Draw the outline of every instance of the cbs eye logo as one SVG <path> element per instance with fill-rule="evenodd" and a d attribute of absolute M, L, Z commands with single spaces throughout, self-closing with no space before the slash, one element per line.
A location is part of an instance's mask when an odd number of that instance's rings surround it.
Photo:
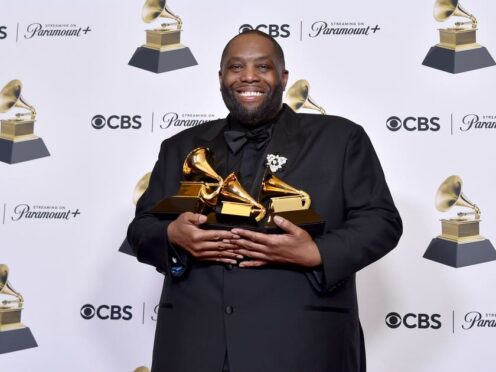
<path fill-rule="evenodd" d="M 416 117 L 410 116 L 403 119 L 396 116 L 391 116 L 386 120 L 386 125 L 389 130 L 394 132 L 398 131 L 403 128 L 404 130 L 412 132 L 413 131 L 423 132 L 428 131 L 439 131 L 440 127 L 439 120 L 441 119 L 438 117 Z"/>
<path fill-rule="evenodd" d="M 122 307 L 118 305 L 103 305 L 96 307 L 90 304 L 86 304 L 81 307 L 80 313 L 81 317 L 86 320 L 90 320 L 96 316 L 98 318 L 102 320 L 128 320 L 132 319 L 132 306 L 128 305 Z"/>
<path fill-rule="evenodd" d="M 254 27 L 249 24 L 243 24 L 239 29 L 240 34 L 247 31 L 252 30 L 258 30 L 263 32 L 275 38 L 277 37 L 286 38 L 290 36 L 289 24 L 284 24 L 280 25 L 272 24 L 267 25 L 265 24 L 261 24 Z"/>
<path fill-rule="evenodd" d="M 437 329 L 441 328 L 442 324 L 440 320 L 441 316 L 440 314 L 430 314 L 418 313 L 420 314 L 409 313 L 402 317 L 401 315 L 395 312 L 392 312 L 386 315 L 385 321 L 386 325 L 390 328 L 394 329 L 398 328 L 403 325 L 405 327 L 411 329 L 417 328 L 420 329 Z"/>
<path fill-rule="evenodd" d="M 128 115 L 111 115 L 107 117 L 103 115 L 96 115 L 91 119 L 91 124 L 94 129 L 102 129 L 105 127 L 112 129 L 140 129 L 142 125 L 141 121 L 142 117 L 139 115 L 130 116 Z"/>

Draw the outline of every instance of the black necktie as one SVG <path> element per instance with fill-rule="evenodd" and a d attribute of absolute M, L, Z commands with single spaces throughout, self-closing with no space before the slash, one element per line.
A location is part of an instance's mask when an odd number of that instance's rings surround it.
<path fill-rule="evenodd" d="M 242 149 L 245 144 L 249 142 L 254 143 L 257 150 L 262 149 L 270 139 L 270 132 L 266 127 L 261 127 L 245 132 L 233 130 L 228 131 L 224 132 L 224 136 L 227 143 L 230 149 L 235 155 Z"/>

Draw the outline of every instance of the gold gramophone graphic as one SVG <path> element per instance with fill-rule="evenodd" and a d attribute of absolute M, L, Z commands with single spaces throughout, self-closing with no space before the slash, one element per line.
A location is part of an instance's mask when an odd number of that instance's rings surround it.
<path fill-rule="evenodd" d="M 132 201 L 133 205 L 136 205 L 138 201 L 144 193 L 148 187 L 150 182 L 151 172 L 147 172 L 144 176 L 140 178 L 135 187 L 133 192 Z M 119 252 L 125 253 L 133 256 L 135 255 L 129 243 L 125 237 L 124 240 L 119 249 Z"/>
<path fill-rule="evenodd" d="M 440 43 L 432 47 L 429 51 L 422 64 L 437 69 L 452 73 L 459 73 L 491 66 L 496 64 L 494 60 L 485 47 L 479 45 L 476 41 L 477 21 L 474 15 L 471 14 L 460 5 L 458 0 L 436 0 L 434 7 L 434 18 L 439 22 L 443 22 L 454 16 L 468 18 L 470 22 L 456 22 L 454 27 L 449 27 L 445 29 L 439 29 L 440 37 Z"/>
<path fill-rule="evenodd" d="M 302 109 L 308 109 L 318 111 L 325 116 L 326 112 L 321 106 L 317 105 L 309 94 L 310 89 L 310 85 L 308 81 L 302 79 L 296 81 L 287 91 L 285 96 L 285 100 L 288 105 L 296 112 Z"/>
<path fill-rule="evenodd" d="M 9 270 L 8 266 L 4 264 L 0 264 L 0 295 L 11 299 L 0 298 L 0 354 L 29 348 L 38 346 L 29 328 L 21 323 L 21 314 L 23 309 L 24 301 L 23 296 L 13 288 L 8 279 L 9 275 Z"/>
<path fill-rule="evenodd" d="M 142 12 L 142 18 L 145 23 L 151 23 L 160 18 L 165 18 L 174 20 L 174 22 L 161 24 L 159 27 L 151 30 L 146 30 L 146 44 L 137 48 L 129 63 L 129 65 L 157 73 L 169 71 L 197 65 L 197 62 L 194 57 L 189 48 L 180 43 L 180 38 L 182 27 L 182 22 L 181 18 L 173 13 L 166 4 L 166 0 L 146 0 Z"/>
<path fill-rule="evenodd" d="M 458 176 L 454 175 L 449 177 L 441 184 L 436 193 L 435 206 L 441 212 L 449 211 L 452 207 L 457 206 L 471 209 L 471 212 L 459 212 L 456 218 L 444 219 L 441 220 L 442 228 L 442 234 L 432 240 L 423 257 L 428 259 L 454 267 L 461 267 L 496 260 L 496 252 L 490 241 L 479 234 L 480 216 L 481 212 L 478 206 L 470 201 L 462 192 L 462 179 Z"/>
<path fill-rule="evenodd" d="M 187 211 L 199 213 L 203 212 L 209 207 L 213 207 L 217 205 L 217 199 L 224 183 L 224 181 L 210 165 L 211 159 L 213 155 L 209 149 L 204 147 L 199 147 L 190 152 L 187 156 L 183 164 L 183 176 L 185 180 L 180 182 L 180 186 L 176 195 L 166 198 L 161 201 L 152 209 L 152 213 L 160 215 L 168 215 L 175 216 Z"/>
<path fill-rule="evenodd" d="M 26 113 L 16 113 L 14 118 L 1 120 L 0 139 L 0 161 L 10 164 L 26 161 L 48 156 L 50 155 L 42 139 L 34 134 L 34 126 L 36 115 L 36 111 L 34 107 L 27 103 L 21 94 L 22 88 L 22 84 L 20 80 L 12 80 L 4 86 L 0 92 L 0 113 L 4 113 L 14 108 L 16 108 L 29 111 Z"/>

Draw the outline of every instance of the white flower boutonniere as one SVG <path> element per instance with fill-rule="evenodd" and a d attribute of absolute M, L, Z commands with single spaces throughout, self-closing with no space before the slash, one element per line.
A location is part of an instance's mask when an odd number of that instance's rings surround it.
<path fill-rule="evenodd" d="M 287 158 L 282 156 L 272 154 L 268 154 L 267 157 L 267 165 L 273 173 L 277 172 L 278 170 L 282 168 L 287 161 Z"/>

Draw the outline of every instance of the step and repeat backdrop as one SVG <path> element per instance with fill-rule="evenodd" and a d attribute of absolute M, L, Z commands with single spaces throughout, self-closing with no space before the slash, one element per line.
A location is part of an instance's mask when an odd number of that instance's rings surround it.
<path fill-rule="evenodd" d="M 134 214 L 134 202 L 145 186 L 163 140 L 185 129 L 227 115 L 219 90 L 217 73 L 222 50 L 229 38 L 246 29 L 257 29 L 274 36 L 284 49 L 290 75 L 287 102 L 303 112 L 344 116 L 363 126 L 372 139 L 404 223 L 404 234 L 396 250 L 358 274 L 360 312 L 366 339 L 368 367 L 371 372 L 493 371 L 496 362 L 493 347 L 496 336 L 496 298 L 493 292 L 496 275 L 496 209 L 494 163 L 496 132 L 496 106 L 494 101 L 496 42 L 496 3 L 486 0 L 421 0 L 416 2 L 311 0 L 303 3 L 283 1 L 173 0 L 109 0 L 101 2 L 50 0 L 0 1 L 0 371 L 131 371 L 140 366 L 150 366 L 158 301 L 163 277 L 151 267 L 139 263 L 129 253 L 124 234 Z"/>

